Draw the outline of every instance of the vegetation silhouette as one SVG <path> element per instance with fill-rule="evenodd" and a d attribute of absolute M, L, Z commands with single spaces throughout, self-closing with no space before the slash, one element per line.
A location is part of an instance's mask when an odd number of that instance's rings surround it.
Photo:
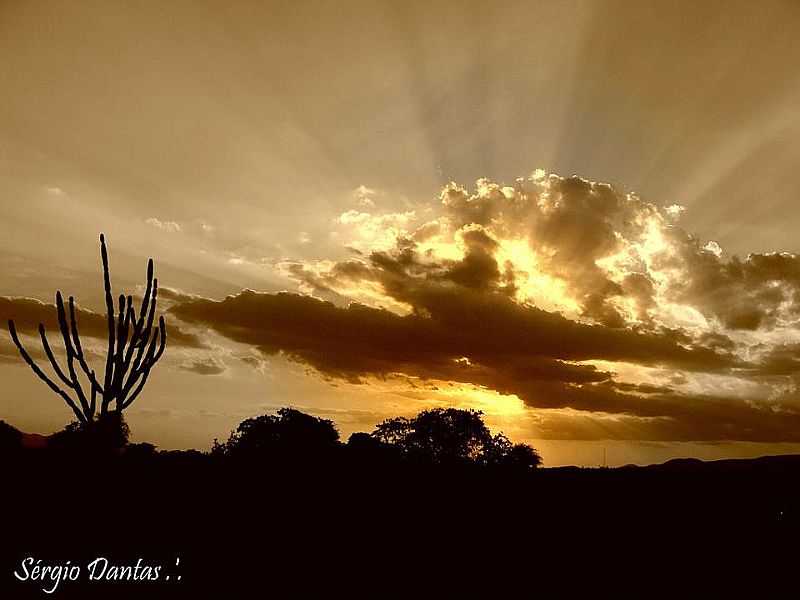
<path fill-rule="evenodd" d="M 44 324 L 40 323 L 38 329 L 42 347 L 56 376 L 52 378 L 41 369 L 26 350 L 20 340 L 13 320 L 7 321 L 10 335 L 21 356 L 37 376 L 55 393 L 62 398 L 78 420 L 53 441 L 59 443 L 75 439 L 75 435 L 86 430 L 90 447 L 107 440 L 113 447 L 121 447 L 127 440 L 128 433 L 122 414 L 142 392 L 152 369 L 165 352 L 167 337 L 166 325 L 163 315 L 158 318 L 158 325 L 154 326 L 157 305 L 158 279 L 154 277 L 154 264 L 152 258 L 148 260 L 145 291 L 138 312 L 131 295 L 120 294 L 116 311 L 113 298 L 108 255 L 105 237 L 101 232 L 100 239 L 108 330 L 104 377 L 101 384 L 95 371 L 87 361 L 80 338 L 74 298 L 68 297 L 68 313 L 60 290 L 56 292 L 56 308 L 59 327 L 66 357 L 66 369 L 60 365 L 52 350 Z M 80 369 L 86 381 L 82 382 L 78 374 Z"/>
<path fill-rule="evenodd" d="M 501 433 L 493 436 L 482 420 L 482 412 L 473 410 L 463 410 L 452 408 L 438 408 L 423 411 L 411 419 L 399 417 L 386 420 L 378 425 L 370 436 L 380 442 L 397 448 L 403 456 L 411 460 L 447 465 L 465 463 L 488 466 L 502 466 L 533 470 L 541 464 L 541 458 L 536 450 L 525 444 L 513 444 Z"/>
<path fill-rule="evenodd" d="M 122 451 L 128 444 L 130 430 L 121 412 L 112 411 L 96 419 L 91 426 L 80 422 L 73 422 L 69 424 L 62 430 L 51 435 L 48 440 L 48 447 L 65 452 L 82 452 L 93 453 L 113 451 Z"/>
<path fill-rule="evenodd" d="M 172 565 L 180 555 L 182 581 L 179 587 L 146 587 L 156 597 L 248 597 L 254 591 L 289 591 L 289 598 L 330 592 L 345 577 L 372 592 L 388 582 L 424 597 L 433 593 L 432 588 L 417 589 L 425 577 L 465 584 L 465 573 L 481 573 L 494 568 L 522 573 L 560 562 L 569 567 L 587 544 L 602 542 L 606 553 L 620 540 L 633 549 L 654 540 L 662 547 L 685 542 L 686 531 L 701 532 L 709 540 L 759 538 L 761 545 L 793 540 L 800 531 L 800 456 L 721 462 L 677 461 L 658 466 L 605 469 L 542 468 L 535 450 L 489 433 L 479 412 L 438 409 L 382 422 L 371 432 L 357 432 L 342 444 L 334 422 L 284 407 L 274 414 L 245 419 L 224 443 L 216 442 L 210 451 L 159 451 L 151 443 L 132 444 L 116 436 L 120 428 L 109 428 L 113 440 L 95 441 L 76 423 L 53 435 L 43 448 L 26 448 L 24 434 L 0 421 L 0 461 L 3 483 L 4 514 L 14 515 L 2 525 L 4 564 L 15 565 L 26 555 L 69 557 L 75 561 L 103 555 L 135 563 L 138 556 Z M 142 584 L 114 581 L 79 587 L 81 597 L 142 597 Z M 14 583 L 10 598 L 39 589 Z M 523 544 L 523 552 L 511 552 L 512 544 Z"/>
<path fill-rule="evenodd" d="M 339 444 L 339 434 L 332 421 L 315 417 L 291 408 L 280 408 L 275 415 L 266 415 L 245 419 L 222 445 L 215 439 L 211 452 L 212 456 L 252 460 L 268 458 L 273 459 L 303 460 L 321 457 L 337 448 Z"/>
<path fill-rule="evenodd" d="M 22 449 L 23 433 L 4 421 L 0 419 L 0 453 L 5 453 L 16 452 Z"/>
<path fill-rule="evenodd" d="M 363 463 L 386 461 L 390 463 L 404 462 L 412 465 L 446 467 L 467 467 L 533 469 L 541 465 L 541 458 L 535 450 L 526 444 L 514 444 L 501 433 L 493 436 L 483 421 L 481 411 L 450 408 L 425 410 L 412 418 L 393 418 L 380 423 L 372 433 L 357 432 L 351 435 L 346 445 L 339 443 L 339 433 L 332 421 L 312 416 L 291 408 L 280 408 L 275 415 L 265 415 L 244 420 L 223 444 L 215 440 L 210 453 L 213 458 L 237 461 L 275 461 L 294 463 L 329 462 L 343 457 Z"/>

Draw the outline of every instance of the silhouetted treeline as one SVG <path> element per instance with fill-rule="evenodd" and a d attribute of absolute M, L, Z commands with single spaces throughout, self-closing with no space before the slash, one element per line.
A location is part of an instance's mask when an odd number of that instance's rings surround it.
<path fill-rule="evenodd" d="M 352 460 L 360 464 L 379 461 L 451 468 L 471 466 L 492 469 L 529 471 L 541 465 L 541 458 L 535 450 L 526 444 L 512 442 L 501 433 L 493 435 L 483 421 L 481 412 L 451 408 L 426 410 L 411 418 L 393 418 L 380 423 L 372 433 L 353 433 L 346 444 L 342 443 L 334 423 L 291 408 L 282 408 L 274 415 L 264 415 L 244 420 L 223 444 L 215 439 L 208 458 L 229 463 L 262 461 L 304 464 L 307 468 L 316 462 L 345 461 Z M 153 458 L 156 448 L 148 443 L 129 445 L 130 430 L 121 412 L 111 412 L 90 423 L 76 421 L 48 437 L 45 446 L 46 451 L 64 454 L 85 452 L 124 455 L 130 458 Z M 0 447 L 8 451 L 25 449 L 24 434 L 0 420 Z"/>
<path fill-rule="evenodd" d="M 526 471 L 536 468 L 542 461 L 536 450 L 525 444 L 514 444 L 502 434 L 492 435 L 483 421 L 479 411 L 448 408 L 427 410 L 412 418 L 393 418 L 380 423 L 372 433 L 353 433 L 345 446 L 340 443 L 338 431 L 332 421 L 315 417 L 290 408 L 282 408 L 274 415 L 265 415 L 243 421 L 225 443 L 214 442 L 211 452 L 212 457 L 232 461 L 260 461 L 301 462 L 307 465 L 321 461 L 342 460 L 354 462 L 361 465 L 384 462 L 388 464 L 403 462 L 421 466 L 425 465 L 443 468 L 474 467 Z"/>
<path fill-rule="evenodd" d="M 654 567 L 660 577 L 676 569 L 690 570 L 719 556 L 719 546 L 739 550 L 758 548 L 761 558 L 797 539 L 800 510 L 800 456 L 773 457 L 749 461 L 679 461 L 656 466 L 608 469 L 540 468 L 537 454 L 489 433 L 477 412 L 448 410 L 426 411 L 411 419 L 390 419 L 369 433 L 354 434 L 343 444 L 332 422 L 286 408 L 275 414 L 244 420 L 225 442 L 217 442 L 211 451 L 160 451 L 151 444 L 120 443 L 127 434 L 123 421 L 89 433 L 73 426 L 51 437 L 45 449 L 25 450 L 23 434 L 0 422 L 4 565 L 14 565 L 25 555 L 78 559 L 106 555 L 122 560 L 162 559 L 172 565 L 179 556 L 183 578 L 180 587 L 105 584 L 62 597 L 192 597 L 267 597 L 370 596 L 442 597 L 448 594 L 428 583 L 434 579 L 451 591 L 473 586 L 488 572 L 495 586 L 508 577 L 525 577 L 534 592 L 543 575 L 557 568 L 571 572 L 555 597 L 571 596 L 569 589 L 598 581 L 586 574 L 587 565 L 601 565 L 628 583 L 635 574 Z M 22 598 L 30 588 L 15 586 L 8 598 Z M 650 597 L 651 588 L 637 588 L 637 597 Z"/>

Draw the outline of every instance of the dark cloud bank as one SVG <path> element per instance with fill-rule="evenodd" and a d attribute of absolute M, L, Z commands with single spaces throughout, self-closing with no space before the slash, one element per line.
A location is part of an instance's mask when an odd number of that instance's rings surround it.
<path fill-rule="evenodd" d="M 424 285 L 419 283 L 403 297 L 412 294 L 419 312 L 405 316 L 353 303 L 345 309 L 308 296 L 286 293 L 270 294 L 245 291 L 220 302 L 202 299 L 180 304 L 171 311 L 183 321 L 206 325 L 233 340 L 257 346 L 264 354 L 282 353 L 310 365 L 326 376 L 356 381 L 368 376 L 384 377 L 397 373 L 428 379 L 468 383 L 519 396 L 529 407 L 569 409 L 617 414 L 623 420 L 613 437 L 629 437 L 637 439 L 786 441 L 799 439 L 800 416 L 786 409 L 760 408 L 737 399 L 679 394 L 668 387 L 619 383 L 610 374 L 590 366 L 572 362 L 592 359 L 615 360 L 655 366 L 722 373 L 746 367 L 729 354 L 700 345 L 684 345 L 676 332 L 640 332 L 576 323 L 559 315 L 520 305 L 500 293 L 475 293 L 444 281 Z M 374 257 L 379 272 L 383 272 L 388 257 Z"/>
<path fill-rule="evenodd" d="M 25 346 L 34 358 L 41 355 L 38 351 L 38 326 L 43 323 L 51 342 L 57 350 L 61 337 L 55 304 L 47 304 L 36 299 L 0 296 L 0 331 L 6 331 L 8 320 L 13 320 L 20 334 L 34 336 L 37 340 Z M 108 328 L 106 316 L 89 310 L 76 307 L 76 318 L 81 337 L 107 340 Z M 173 324 L 168 329 L 170 344 L 190 348 L 204 348 L 205 344 L 197 335 L 187 332 Z M 0 337 L 0 361 L 24 364 L 17 360 L 18 353 L 12 342 Z"/>

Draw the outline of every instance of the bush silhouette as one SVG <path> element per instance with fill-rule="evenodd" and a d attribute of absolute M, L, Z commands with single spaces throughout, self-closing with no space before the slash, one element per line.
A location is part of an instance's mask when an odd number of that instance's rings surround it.
<path fill-rule="evenodd" d="M 22 448 L 22 442 L 23 436 L 21 432 L 1 419 L 0 422 L 0 452 L 9 452 L 18 450 Z"/>
<path fill-rule="evenodd" d="M 62 430 L 50 436 L 48 446 L 54 449 L 66 451 L 74 451 L 99 452 L 119 450 L 127 445 L 130 432 L 129 428 L 121 412 L 113 411 L 101 416 L 91 423 L 76 421 L 69 424 Z"/>

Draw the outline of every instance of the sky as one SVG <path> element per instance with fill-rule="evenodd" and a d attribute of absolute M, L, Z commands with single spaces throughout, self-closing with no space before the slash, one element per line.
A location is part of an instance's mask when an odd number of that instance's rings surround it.
<path fill-rule="evenodd" d="M 128 414 L 134 439 L 170 448 L 208 447 L 246 418 L 289 405 L 335 421 L 344 439 L 387 418 L 441 405 L 481 409 L 492 429 L 539 448 L 546 465 L 647 464 L 685 455 L 711 459 L 800 451 L 800 246 L 797 242 L 800 134 L 800 5 L 794 2 L 211 2 L 29 2 L 0 2 L 0 315 L 16 321 L 27 349 L 42 358 L 35 326 L 55 327 L 54 292 L 76 296 L 85 344 L 102 368 L 104 310 L 98 234 L 108 238 L 114 289 L 142 297 L 147 259 L 154 257 L 170 337 L 167 352 Z M 55 432 L 71 419 L 70 409 L 25 367 L 4 328 L 0 333 L 0 417 L 29 432 Z"/>

